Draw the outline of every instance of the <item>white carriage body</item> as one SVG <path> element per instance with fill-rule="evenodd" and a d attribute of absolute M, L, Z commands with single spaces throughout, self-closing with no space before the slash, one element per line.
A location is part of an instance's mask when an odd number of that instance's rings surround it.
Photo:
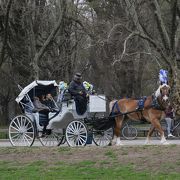
<path fill-rule="evenodd" d="M 104 95 L 90 95 L 89 100 L 89 112 L 106 112 L 106 99 Z"/>
<path fill-rule="evenodd" d="M 89 102 L 87 106 L 87 111 L 82 115 L 78 115 L 76 111 L 76 108 L 74 100 L 69 100 L 68 102 L 64 102 L 62 105 L 62 107 L 61 111 L 58 115 L 51 119 L 47 128 L 51 129 L 58 128 L 65 128 L 70 122 L 74 120 L 87 118 L 89 116 L 93 116 L 91 115 L 98 112 L 103 113 L 106 111 L 106 100 L 104 95 L 96 96 L 98 95 L 90 95 L 89 100 Z M 54 115 L 50 113 L 50 118 Z"/>

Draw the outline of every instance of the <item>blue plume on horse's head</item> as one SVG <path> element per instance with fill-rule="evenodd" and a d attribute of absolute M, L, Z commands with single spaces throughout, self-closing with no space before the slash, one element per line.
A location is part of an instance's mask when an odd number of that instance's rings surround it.
<path fill-rule="evenodd" d="M 168 84 L 168 71 L 163 69 L 160 69 L 159 74 L 159 81 L 161 82 L 161 86 L 163 84 Z"/>

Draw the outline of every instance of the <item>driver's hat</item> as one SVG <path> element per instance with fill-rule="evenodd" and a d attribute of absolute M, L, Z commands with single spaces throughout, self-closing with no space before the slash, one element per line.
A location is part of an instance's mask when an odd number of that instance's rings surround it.
<path fill-rule="evenodd" d="M 79 81 L 83 78 L 82 77 L 81 73 L 76 73 L 74 76 L 74 80 Z"/>

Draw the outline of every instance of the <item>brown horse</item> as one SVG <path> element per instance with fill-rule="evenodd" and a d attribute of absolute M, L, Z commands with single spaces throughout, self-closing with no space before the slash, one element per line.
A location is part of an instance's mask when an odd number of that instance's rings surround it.
<path fill-rule="evenodd" d="M 149 144 L 150 142 L 150 138 L 155 128 L 158 130 L 161 136 L 161 143 L 164 144 L 168 144 L 165 137 L 164 136 L 164 132 L 160 124 L 160 120 L 164 118 L 166 116 L 165 115 L 164 111 L 167 106 L 169 102 L 170 87 L 168 85 L 164 84 L 158 88 L 158 90 L 152 96 L 148 96 L 144 101 L 144 105 L 143 109 L 138 109 L 138 105 L 139 101 L 131 98 L 129 99 L 125 98 L 118 100 L 119 101 L 114 100 L 110 102 L 110 111 L 112 114 L 116 114 L 115 117 L 115 121 L 114 136 L 112 141 L 112 145 L 122 145 L 122 143 L 120 139 L 120 131 L 122 124 L 123 120 L 127 115 L 130 119 L 135 120 L 145 119 L 152 124 L 151 128 L 149 130 L 145 144 Z"/>

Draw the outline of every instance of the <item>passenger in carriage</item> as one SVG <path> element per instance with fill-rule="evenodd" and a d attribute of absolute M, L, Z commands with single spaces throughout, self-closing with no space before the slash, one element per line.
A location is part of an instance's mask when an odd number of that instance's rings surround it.
<path fill-rule="evenodd" d="M 50 109 L 43 103 L 45 102 L 40 101 L 40 97 L 35 96 L 34 99 L 33 103 L 36 110 L 36 111 L 41 112 L 39 111 L 44 112 L 49 112 Z"/>
<path fill-rule="evenodd" d="M 46 106 L 50 108 L 50 110 L 55 110 L 57 108 L 53 99 L 52 95 L 49 93 L 46 95 L 46 98 L 44 102 Z"/>
<path fill-rule="evenodd" d="M 34 97 L 34 101 L 33 102 L 35 109 L 35 111 L 39 112 L 39 123 L 42 127 L 43 125 L 43 130 L 42 134 L 44 135 L 46 131 L 46 128 L 49 122 L 48 113 L 49 115 L 50 110 L 51 109 L 40 101 L 40 97 Z"/>
<path fill-rule="evenodd" d="M 82 115 L 86 112 L 87 108 L 87 100 L 88 94 L 86 93 L 86 89 L 84 87 L 82 81 L 81 83 L 82 77 L 80 73 L 76 73 L 73 78 L 73 79 L 69 85 L 69 91 L 70 93 L 74 98 L 76 105 L 76 110 L 78 115 Z"/>

